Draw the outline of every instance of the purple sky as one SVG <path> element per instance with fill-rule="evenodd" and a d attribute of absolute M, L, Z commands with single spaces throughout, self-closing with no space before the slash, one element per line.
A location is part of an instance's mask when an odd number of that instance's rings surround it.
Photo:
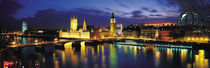
<path fill-rule="evenodd" d="M 57 29 L 67 29 L 69 25 L 69 21 L 70 17 L 75 16 L 79 18 L 79 25 L 82 25 L 82 21 L 85 19 L 87 25 L 91 25 L 108 27 L 109 25 L 109 18 L 111 17 L 111 13 L 114 12 L 117 19 L 117 23 L 121 23 L 124 25 L 134 24 L 151 23 L 160 23 L 169 22 L 176 23 L 177 21 L 178 16 L 183 12 L 187 11 L 189 10 L 185 8 L 191 8 L 189 9 L 200 13 L 204 15 L 209 16 L 210 6 L 210 1 L 208 0 L 0 0 L 0 7 L 3 8 L 3 11 L 0 11 L 2 15 L 1 16 L 1 23 L 10 26 L 14 26 L 19 25 L 17 28 L 18 30 L 20 25 L 21 26 L 21 21 L 24 20 L 28 23 L 30 28 L 34 28 Z"/>

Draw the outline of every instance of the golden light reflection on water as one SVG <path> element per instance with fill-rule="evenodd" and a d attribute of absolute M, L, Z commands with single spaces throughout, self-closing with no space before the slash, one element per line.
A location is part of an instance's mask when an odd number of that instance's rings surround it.
<path fill-rule="evenodd" d="M 62 57 L 62 63 L 65 64 L 66 56 L 65 57 L 65 52 L 63 51 L 61 51 Z"/>
<path fill-rule="evenodd" d="M 69 47 L 71 50 L 72 46 L 72 42 L 69 42 L 64 44 L 64 48 L 68 49 Z"/>
<path fill-rule="evenodd" d="M 86 64 L 90 63 L 89 60 L 91 60 L 91 63 L 94 63 L 93 67 L 97 67 L 106 68 L 107 66 L 107 60 L 109 64 L 109 66 L 107 67 L 116 68 L 118 67 L 118 53 L 122 53 L 131 56 L 133 56 L 133 59 L 138 60 L 139 57 L 143 57 L 138 55 L 144 54 L 142 55 L 148 55 L 149 51 L 152 51 L 154 56 L 154 63 L 155 67 L 159 67 L 162 61 L 162 59 L 166 59 L 167 64 L 172 64 L 176 58 L 176 57 L 180 57 L 180 59 L 179 59 L 182 65 L 187 67 L 188 68 L 192 67 L 195 68 L 207 68 L 208 66 L 208 59 L 205 59 L 205 51 L 203 50 L 199 50 L 199 53 L 196 55 L 194 55 L 194 58 L 189 58 L 192 54 L 189 52 L 187 51 L 191 51 L 189 49 L 173 48 L 166 48 L 150 46 L 126 46 L 111 44 L 106 44 L 94 46 L 86 46 L 85 44 L 81 44 L 80 52 L 76 54 L 75 47 L 72 47 L 72 43 L 68 43 L 66 44 L 65 45 L 65 51 L 61 53 L 62 55 L 62 60 L 64 65 L 67 62 L 63 62 L 69 60 L 65 58 L 67 58 L 67 55 L 69 59 L 70 57 L 70 62 L 74 67 L 78 67 L 81 62 Z M 99 59 L 101 64 L 97 64 L 97 63 Z M 89 59 L 88 56 L 91 56 L 92 59 Z M 192 65 L 192 63 L 193 59 L 196 59 L 195 60 Z M 105 52 L 105 48 L 108 48 L 107 52 L 106 50 Z M 106 51 L 109 55 L 105 54 Z M 57 61 L 54 62 L 57 63 Z M 87 66 L 89 66 L 88 64 Z M 96 51 L 98 52 L 95 52 Z"/>
<path fill-rule="evenodd" d="M 97 52 L 99 56 L 99 46 L 101 45 L 97 45 Z"/>
<path fill-rule="evenodd" d="M 115 45 L 111 44 L 110 45 L 110 61 L 109 59 L 110 63 L 110 68 L 117 68 L 117 60 L 116 49 Z"/>
<path fill-rule="evenodd" d="M 94 48 L 91 48 L 91 51 L 93 57 L 94 55 Z"/>
<path fill-rule="evenodd" d="M 126 55 L 127 53 L 127 46 L 124 46 L 124 51 Z"/>
<path fill-rule="evenodd" d="M 128 55 L 133 56 L 134 59 L 136 59 L 138 55 L 138 52 L 141 48 L 137 46 L 129 46 L 125 45 L 127 46 L 120 45 L 116 46 L 118 47 L 119 50 L 120 48 L 120 52 L 125 54 Z"/>
<path fill-rule="evenodd" d="M 64 47 L 65 47 L 65 54 L 69 55 L 70 58 L 71 59 L 72 66 L 76 67 L 78 65 L 78 57 L 77 54 L 74 53 L 75 52 L 74 49 L 72 48 L 72 42 L 69 42 L 69 43 L 64 44 Z M 69 54 L 70 54 L 70 55 Z"/>
<path fill-rule="evenodd" d="M 146 53 L 146 47 L 142 47 L 143 51 L 144 56 Z"/>
<path fill-rule="evenodd" d="M 42 62 L 45 63 L 45 56 L 42 57 Z"/>
<path fill-rule="evenodd" d="M 205 59 L 205 51 L 203 50 L 199 50 L 197 55 L 193 56 L 195 57 L 195 60 L 193 64 L 193 68 L 208 68 L 209 67 L 208 60 L 209 59 Z"/>
<path fill-rule="evenodd" d="M 181 49 L 181 54 L 180 55 L 181 59 L 181 63 L 184 64 L 186 62 L 187 54 L 187 49 Z"/>
<path fill-rule="evenodd" d="M 81 52 L 80 50 L 81 54 L 81 59 L 84 63 L 86 55 L 85 48 L 85 42 L 81 42 Z"/>
<path fill-rule="evenodd" d="M 134 50 L 133 48 L 134 52 L 134 57 L 136 60 L 137 56 L 137 46 L 134 46 Z"/>
<path fill-rule="evenodd" d="M 101 46 L 102 56 L 102 68 L 106 68 L 105 59 L 106 61 L 106 56 L 104 54 L 104 45 Z"/>
<path fill-rule="evenodd" d="M 54 52 L 53 54 L 54 67 L 56 68 L 59 68 L 59 63 L 57 59 L 56 61 L 56 56 Z"/>
<path fill-rule="evenodd" d="M 173 52 L 171 48 L 167 48 L 167 60 L 170 62 L 172 62 L 173 56 Z"/>
<path fill-rule="evenodd" d="M 155 66 L 158 67 L 160 62 L 160 51 L 156 49 L 158 48 L 154 48 L 153 51 L 155 55 L 154 54 L 155 58 Z"/>

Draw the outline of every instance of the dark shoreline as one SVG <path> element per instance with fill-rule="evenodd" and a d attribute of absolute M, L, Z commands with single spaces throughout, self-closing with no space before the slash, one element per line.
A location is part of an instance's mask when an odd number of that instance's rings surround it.
<path fill-rule="evenodd" d="M 142 40 L 134 40 L 137 42 L 143 43 L 147 43 L 160 44 L 166 44 L 177 45 L 181 45 L 192 46 L 194 50 L 195 49 L 210 49 L 210 43 L 202 43 L 188 42 L 170 42 L 158 41 L 154 41 L 150 40 L 146 41 Z"/>

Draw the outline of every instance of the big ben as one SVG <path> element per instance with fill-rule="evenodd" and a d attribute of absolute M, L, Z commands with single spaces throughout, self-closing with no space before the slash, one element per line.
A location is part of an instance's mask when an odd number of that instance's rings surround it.
<path fill-rule="evenodd" d="M 114 37 L 116 36 L 115 32 L 116 33 L 115 25 L 116 23 L 115 24 L 116 20 L 114 16 L 114 13 L 112 13 L 112 17 L 110 19 L 110 28 L 111 36 Z"/>

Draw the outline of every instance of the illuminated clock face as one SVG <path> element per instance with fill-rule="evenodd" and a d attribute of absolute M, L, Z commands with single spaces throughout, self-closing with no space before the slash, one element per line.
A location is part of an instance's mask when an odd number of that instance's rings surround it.
<path fill-rule="evenodd" d="M 115 19 L 111 19 L 111 23 L 115 23 L 116 22 Z"/>

